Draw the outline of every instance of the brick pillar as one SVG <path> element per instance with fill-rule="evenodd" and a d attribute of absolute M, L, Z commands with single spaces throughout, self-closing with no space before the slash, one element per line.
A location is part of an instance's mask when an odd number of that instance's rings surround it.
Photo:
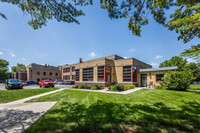
<path fill-rule="evenodd" d="M 133 65 L 131 65 L 131 82 L 133 82 Z"/>
<path fill-rule="evenodd" d="M 106 66 L 104 66 L 104 82 L 107 82 L 106 73 Z"/>

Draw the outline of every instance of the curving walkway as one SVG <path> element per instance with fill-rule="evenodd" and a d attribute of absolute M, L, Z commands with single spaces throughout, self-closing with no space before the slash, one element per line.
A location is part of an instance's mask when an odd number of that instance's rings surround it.
<path fill-rule="evenodd" d="M 64 90 L 65 89 L 60 89 L 58 90 L 57 90 L 33 96 L 15 101 L 3 104 L 0 104 L 0 132 L 3 133 L 20 133 L 22 132 L 30 126 L 45 113 L 57 102 L 46 102 L 28 103 L 23 103 L 26 101 L 43 96 L 54 93 Z"/>

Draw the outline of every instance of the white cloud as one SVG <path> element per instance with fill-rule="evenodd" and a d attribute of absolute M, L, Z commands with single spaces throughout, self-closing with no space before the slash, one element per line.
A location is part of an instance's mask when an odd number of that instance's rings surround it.
<path fill-rule="evenodd" d="M 95 52 L 91 52 L 89 55 L 89 57 L 96 57 L 96 56 Z"/>
<path fill-rule="evenodd" d="M 163 58 L 163 56 L 159 55 L 158 55 L 154 58 L 157 59 Z"/>
<path fill-rule="evenodd" d="M 153 62 L 149 63 L 147 63 L 153 66 L 158 66 L 158 64 Z"/>
<path fill-rule="evenodd" d="M 16 57 L 16 55 L 15 54 L 11 52 L 11 54 L 10 52 L 11 57 Z"/>
<path fill-rule="evenodd" d="M 187 60 L 189 62 L 187 63 L 196 62 L 196 60 L 192 58 L 188 58 Z"/>
<path fill-rule="evenodd" d="M 130 52 L 134 52 L 136 50 L 132 48 L 128 51 Z"/>
<path fill-rule="evenodd" d="M 3 55 L 3 52 L 0 51 L 0 55 Z"/>
<path fill-rule="evenodd" d="M 122 57 L 126 59 L 128 58 L 126 57 Z"/>

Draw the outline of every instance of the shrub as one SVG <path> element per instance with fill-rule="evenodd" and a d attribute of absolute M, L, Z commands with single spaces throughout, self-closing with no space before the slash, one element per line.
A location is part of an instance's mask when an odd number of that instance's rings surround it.
<path fill-rule="evenodd" d="M 158 89 L 165 90 L 166 88 L 166 87 L 161 85 L 158 85 L 153 88 Z"/>
<path fill-rule="evenodd" d="M 108 88 L 109 90 L 114 91 L 123 91 L 124 89 L 124 85 L 118 84 L 114 84 L 116 85 L 110 85 Z"/>
<path fill-rule="evenodd" d="M 174 90 L 184 91 L 188 89 L 190 85 L 190 83 L 194 78 L 192 73 L 189 69 L 188 71 L 171 71 L 165 74 L 165 76 L 161 79 L 164 80 L 160 82 L 162 86 L 164 86 L 167 88 L 165 89 Z"/>
<path fill-rule="evenodd" d="M 82 89 L 90 89 L 92 87 L 88 85 L 84 85 L 84 88 Z"/>
<path fill-rule="evenodd" d="M 79 86 L 78 85 L 74 85 L 73 88 L 78 88 Z"/>
<path fill-rule="evenodd" d="M 102 85 L 95 84 L 97 85 L 91 86 L 92 91 L 93 90 L 102 89 Z"/>
<path fill-rule="evenodd" d="M 79 85 L 78 88 L 80 89 L 84 89 L 85 86 L 83 85 Z"/>
<path fill-rule="evenodd" d="M 124 88 L 124 90 L 128 90 L 136 88 L 136 86 L 134 85 L 125 85 Z"/>
<path fill-rule="evenodd" d="M 95 86 L 91 86 L 92 91 L 93 90 L 96 90 L 98 88 Z"/>

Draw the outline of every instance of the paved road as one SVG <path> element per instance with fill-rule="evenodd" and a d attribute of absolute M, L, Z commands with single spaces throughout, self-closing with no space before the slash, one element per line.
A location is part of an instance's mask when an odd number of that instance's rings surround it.
<path fill-rule="evenodd" d="M 31 85 L 27 86 L 24 86 L 23 89 L 37 89 L 41 88 L 37 85 Z M 56 88 L 72 88 L 72 85 L 55 85 Z M 6 90 L 5 87 L 5 85 L 4 84 L 0 84 L 0 90 Z"/>

